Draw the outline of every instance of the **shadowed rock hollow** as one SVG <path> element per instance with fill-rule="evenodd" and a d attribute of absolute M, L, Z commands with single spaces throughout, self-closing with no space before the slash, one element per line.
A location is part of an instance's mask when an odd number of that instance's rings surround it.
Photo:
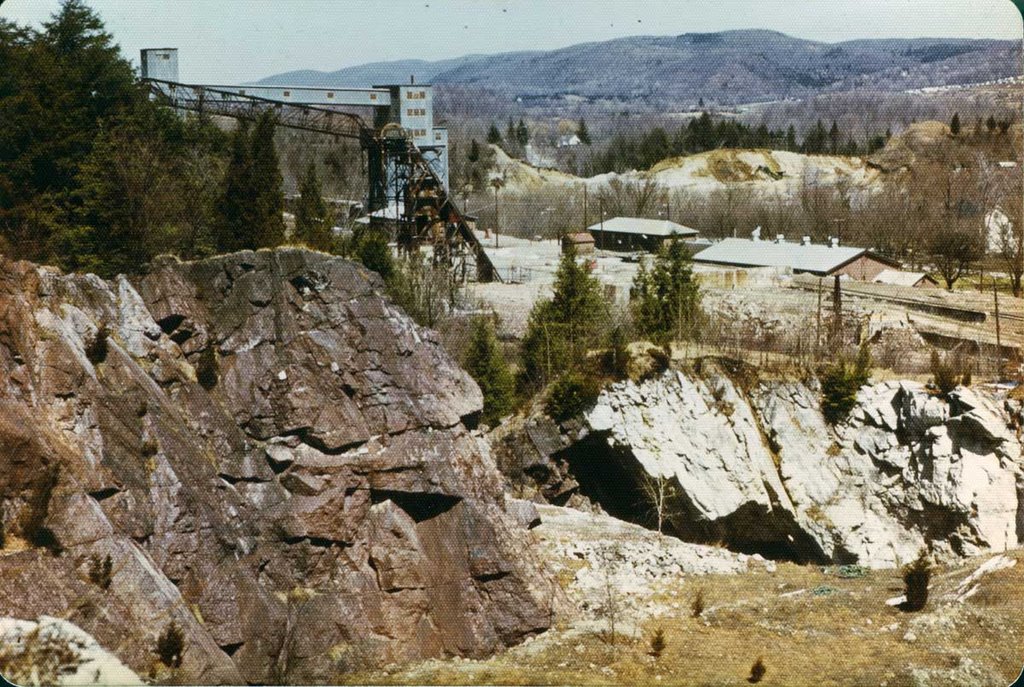
<path fill-rule="evenodd" d="M 893 568 L 914 559 L 923 546 L 944 561 L 1016 548 L 1024 538 L 1024 468 L 1020 436 L 1024 407 L 1004 394 L 960 387 L 944 398 L 913 381 L 889 381 L 861 387 L 851 416 L 836 426 L 828 425 L 820 409 L 820 391 L 815 380 L 758 379 L 753 370 L 734 369 L 732 362 L 708 358 L 685 370 L 672 369 L 641 382 L 625 381 L 609 385 L 578 424 L 561 428 L 543 417 L 530 418 L 496 442 L 502 467 L 512 480 L 557 505 L 594 501 L 610 514 L 654 529 L 660 497 L 664 531 L 688 541 L 724 544 L 737 551 L 802 562 L 856 563 L 877 568 Z"/>
<path fill-rule="evenodd" d="M 347 261 L 299 249 L 239 253 L 194 263 L 162 262 L 136 284 L 57 272 L 26 263 L 4 262 L 0 268 L 0 508 L 5 535 L 0 556 L 0 615 L 31 620 L 45 614 L 69 618 L 141 676 L 161 672 L 154 649 L 158 635 L 172 622 L 183 630 L 185 651 L 175 678 L 187 682 L 329 681 L 359 665 L 446 655 L 483 656 L 549 627 L 555 592 L 536 557 L 525 524 L 537 517 L 527 504 L 505 501 L 487 442 L 470 430 L 483 404 L 478 387 L 444 352 L 432 332 L 419 328 L 382 296 L 379 277 Z M 111 557 L 109 584 L 104 588 L 101 561 Z"/>

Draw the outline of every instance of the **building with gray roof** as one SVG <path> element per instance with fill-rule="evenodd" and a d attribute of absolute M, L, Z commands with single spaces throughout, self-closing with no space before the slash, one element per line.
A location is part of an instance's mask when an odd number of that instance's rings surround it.
<path fill-rule="evenodd" d="M 692 260 L 697 263 L 735 266 L 740 267 L 767 267 L 788 268 L 794 273 L 806 273 L 820 276 L 845 275 L 858 280 L 871 281 L 881 272 L 899 267 L 898 263 L 874 253 L 867 249 L 841 245 L 834 239 L 824 244 L 814 244 L 805 236 L 799 243 L 787 241 L 781 236 L 772 241 L 755 238 L 751 239 L 728 238 L 715 243 L 696 254 Z"/>

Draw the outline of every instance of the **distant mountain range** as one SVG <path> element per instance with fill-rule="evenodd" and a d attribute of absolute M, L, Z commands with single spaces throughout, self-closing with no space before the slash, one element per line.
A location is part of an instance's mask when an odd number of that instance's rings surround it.
<path fill-rule="evenodd" d="M 685 101 L 703 98 L 720 103 L 748 102 L 867 88 L 890 91 L 942 85 L 986 81 L 1021 74 L 1021 42 L 1011 41 L 959 39 L 881 39 L 826 43 L 804 40 L 764 29 L 669 36 L 638 36 L 571 46 L 563 49 L 466 56 L 440 61 L 406 60 L 365 64 L 329 72 L 302 70 L 273 75 L 258 82 L 264 84 L 344 87 L 407 82 L 412 75 L 417 82 L 469 86 L 526 99 L 576 95 L 591 99 L 620 99 L 643 98 Z"/>

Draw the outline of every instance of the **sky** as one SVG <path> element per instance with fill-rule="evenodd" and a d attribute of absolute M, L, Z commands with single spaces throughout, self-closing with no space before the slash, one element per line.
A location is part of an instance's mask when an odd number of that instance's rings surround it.
<path fill-rule="evenodd" d="M 178 47 L 180 80 L 195 83 L 241 83 L 296 69 L 332 70 L 368 62 L 414 58 L 435 60 L 468 54 L 550 49 L 630 35 L 659 35 L 757 28 L 777 30 L 800 38 L 828 42 L 860 38 L 915 37 L 947 37 L 1023 39 L 1022 17 L 1009 0 L 373 0 L 90 0 L 125 53 L 136 64 L 141 47 Z M 60 0 L 0 0 L 0 16 L 36 27 L 56 10 Z"/>

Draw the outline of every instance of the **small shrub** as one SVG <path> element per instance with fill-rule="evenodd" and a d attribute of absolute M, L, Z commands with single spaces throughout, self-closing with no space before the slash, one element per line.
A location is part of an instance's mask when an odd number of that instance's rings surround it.
<path fill-rule="evenodd" d="M 917 559 L 903 568 L 902 575 L 905 587 L 905 601 L 900 607 L 902 611 L 913 612 L 920 611 L 925 607 L 928 597 L 928 588 L 932 572 L 932 567 L 926 552 L 922 550 Z"/>
<path fill-rule="evenodd" d="M 650 641 L 650 654 L 656 658 L 659 658 L 666 647 L 666 641 L 664 636 L 664 632 L 662 628 L 657 628 L 654 633 Z"/>
<path fill-rule="evenodd" d="M 955 389 L 959 382 L 955 367 L 948 358 L 939 354 L 938 351 L 933 350 L 931 354 L 930 363 L 930 369 L 934 385 L 944 395 L 948 394 Z"/>
<path fill-rule="evenodd" d="M 101 559 L 98 555 L 93 554 L 90 559 L 90 565 L 88 573 L 89 579 L 92 583 L 104 590 L 108 589 L 112 580 L 112 560 L 109 554 Z"/>
<path fill-rule="evenodd" d="M 591 377 L 575 372 L 570 372 L 559 378 L 551 387 L 545 405 L 545 409 L 549 416 L 559 421 L 565 421 L 580 414 L 595 401 L 600 390 L 599 382 Z"/>
<path fill-rule="evenodd" d="M 837 424 L 847 417 L 856 404 L 856 396 L 859 389 L 869 381 L 871 360 L 867 344 L 861 346 L 855 363 L 851 365 L 843 359 L 825 368 L 820 377 L 822 392 L 822 412 L 829 424 Z"/>
<path fill-rule="evenodd" d="M 762 680 L 767 671 L 762 657 L 758 657 L 751 668 L 750 674 L 746 681 L 752 683 L 757 683 Z"/>
<path fill-rule="evenodd" d="M 696 592 L 691 605 L 691 613 L 693 618 L 698 618 L 702 616 L 706 607 L 705 594 L 703 587 Z"/>
<path fill-rule="evenodd" d="M 198 383 L 207 391 L 213 389 L 217 384 L 219 380 L 219 366 L 215 347 L 211 344 L 204 349 L 200 355 L 196 367 L 196 375 Z"/>
<path fill-rule="evenodd" d="M 144 458 L 148 458 L 156 455 L 159 451 L 159 444 L 153 439 L 147 439 L 143 441 L 141 448 L 141 453 Z"/>
<path fill-rule="evenodd" d="M 95 335 L 85 346 L 85 353 L 87 358 L 93 366 L 103 363 L 106 359 L 108 354 L 108 345 L 109 331 L 105 325 L 101 325 L 98 329 Z"/>
<path fill-rule="evenodd" d="M 170 668 L 179 668 L 182 662 L 182 657 L 185 649 L 184 644 L 184 635 L 182 630 L 175 622 L 171 621 L 164 629 L 157 640 L 156 647 L 156 652 L 161 663 Z"/>

